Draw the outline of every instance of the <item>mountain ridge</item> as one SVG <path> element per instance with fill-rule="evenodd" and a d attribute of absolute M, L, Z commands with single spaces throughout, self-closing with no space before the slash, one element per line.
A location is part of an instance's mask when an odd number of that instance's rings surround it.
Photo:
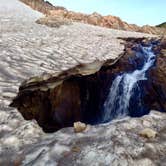
<path fill-rule="evenodd" d="M 104 16 L 100 15 L 99 13 L 95 12 L 91 14 L 85 14 L 78 12 L 70 11 L 63 7 L 59 6 L 55 6 L 50 3 L 50 2 L 42 0 L 19 0 L 22 2 L 28 5 L 35 10 L 36 10 L 46 15 L 46 17 L 58 17 L 71 20 L 74 21 L 81 22 L 98 26 L 115 29 L 130 31 L 133 31 L 147 33 L 151 34 L 164 35 L 166 34 L 166 30 L 164 27 L 160 26 L 156 26 L 145 25 L 141 27 L 135 24 L 129 24 L 126 22 L 121 20 L 119 17 L 110 15 Z"/>
<path fill-rule="evenodd" d="M 160 24 L 155 27 L 166 28 L 166 22 L 164 22 Z"/>

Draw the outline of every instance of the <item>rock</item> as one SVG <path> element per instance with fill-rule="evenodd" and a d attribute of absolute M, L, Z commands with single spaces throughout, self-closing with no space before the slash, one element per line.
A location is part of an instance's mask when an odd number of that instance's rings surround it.
<path fill-rule="evenodd" d="M 149 128 L 147 128 L 143 129 L 140 133 L 139 132 L 140 136 L 147 138 L 151 139 L 149 138 L 155 138 L 157 134 L 157 132 Z"/>
<path fill-rule="evenodd" d="M 74 125 L 74 130 L 76 133 L 83 132 L 87 127 L 88 126 L 84 123 L 80 122 L 75 122 Z"/>
<path fill-rule="evenodd" d="M 51 16 L 47 17 L 41 18 L 36 21 L 36 23 L 41 24 L 47 25 L 47 26 L 51 27 L 58 28 L 63 25 L 69 25 L 72 23 L 70 21 L 64 18 L 60 17 L 52 17 Z"/>
<path fill-rule="evenodd" d="M 71 152 L 80 152 L 81 150 L 79 147 L 75 146 L 74 147 L 73 146 L 71 150 L 73 151 Z"/>
<path fill-rule="evenodd" d="M 55 10 L 65 10 L 65 9 L 64 7 L 56 6 L 56 7 L 51 4 L 50 2 L 42 0 L 19 0 L 26 4 L 30 6 L 31 8 L 47 15 L 51 14 L 50 13 L 50 11 Z"/>
<path fill-rule="evenodd" d="M 94 25 L 102 25 L 103 19 L 101 15 L 97 13 L 93 13 L 93 14 L 87 16 L 87 23 Z"/>

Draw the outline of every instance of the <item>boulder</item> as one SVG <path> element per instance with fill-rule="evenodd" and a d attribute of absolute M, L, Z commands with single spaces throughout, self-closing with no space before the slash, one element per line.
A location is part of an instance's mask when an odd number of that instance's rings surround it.
<path fill-rule="evenodd" d="M 80 122 L 75 122 L 74 125 L 74 130 L 76 133 L 83 132 L 87 127 L 88 126 L 84 123 Z"/>
<path fill-rule="evenodd" d="M 140 136 L 147 138 L 151 139 L 149 138 L 155 138 L 157 134 L 157 132 L 149 128 L 147 128 L 143 129 L 140 133 L 139 132 Z"/>

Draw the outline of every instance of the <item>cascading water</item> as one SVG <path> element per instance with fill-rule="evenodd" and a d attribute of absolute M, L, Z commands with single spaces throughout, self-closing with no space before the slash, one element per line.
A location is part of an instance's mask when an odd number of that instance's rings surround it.
<path fill-rule="evenodd" d="M 137 111 L 136 115 L 142 115 L 144 111 L 145 113 L 144 101 L 142 100 L 143 96 L 143 88 L 141 84 L 141 81 L 149 80 L 148 79 L 147 73 L 151 67 L 155 64 L 156 56 L 153 52 L 152 48 L 152 44 L 151 46 L 144 47 L 140 45 L 139 46 L 140 51 L 136 53 L 136 57 L 141 59 L 141 64 L 137 65 L 135 71 L 131 72 L 127 72 L 119 75 L 115 78 L 110 89 L 108 96 L 105 102 L 104 103 L 104 113 L 102 118 L 103 122 L 107 122 L 113 119 L 119 118 L 123 118 L 125 116 L 130 115 L 131 110 Z"/>

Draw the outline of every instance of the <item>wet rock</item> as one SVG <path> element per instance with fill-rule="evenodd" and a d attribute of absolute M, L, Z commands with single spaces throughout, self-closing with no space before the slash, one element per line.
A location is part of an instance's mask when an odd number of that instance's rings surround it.
<path fill-rule="evenodd" d="M 143 129 L 140 133 L 139 132 L 140 136 L 147 138 L 151 139 L 149 138 L 155 138 L 157 134 L 157 132 L 149 128 L 147 128 Z"/>
<path fill-rule="evenodd" d="M 158 54 L 155 68 L 152 69 L 150 73 L 151 80 L 152 82 L 152 86 L 149 87 L 149 92 L 151 93 L 150 97 L 145 100 L 147 100 L 152 103 L 153 103 L 153 108 L 151 109 L 155 109 L 163 111 L 166 110 L 166 51 L 165 53 L 166 47 L 166 40 L 164 39 L 163 38 L 160 42 L 160 44 L 156 49 L 157 54 Z M 155 102 L 154 103 L 154 98 L 155 98 L 161 101 L 159 103 Z"/>
<path fill-rule="evenodd" d="M 83 132 L 85 129 L 86 131 L 87 125 L 85 123 L 79 122 L 75 122 L 74 125 L 74 130 L 76 133 Z"/>

